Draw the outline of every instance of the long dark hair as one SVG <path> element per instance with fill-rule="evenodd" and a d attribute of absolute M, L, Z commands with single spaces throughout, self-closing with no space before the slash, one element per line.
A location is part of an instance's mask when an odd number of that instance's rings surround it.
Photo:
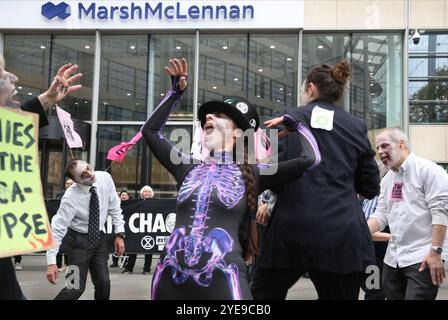
<path fill-rule="evenodd" d="M 307 75 L 305 85 L 307 85 L 312 82 L 317 88 L 319 92 L 319 96 L 318 100 L 324 102 L 333 103 L 339 99 L 343 93 L 347 83 L 351 76 L 351 68 L 349 62 L 344 60 L 332 67 L 326 64 L 322 65 L 311 70 L 309 74 Z"/>
<path fill-rule="evenodd" d="M 242 238 L 243 254 L 246 261 L 259 254 L 258 235 L 258 231 L 255 220 L 255 215 L 257 211 L 257 203 L 255 183 L 255 179 L 252 166 L 248 162 L 248 145 L 245 140 L 244 147 L 244 163 L 239 165 L 244 180 L 248 209 L 247 214 L 244 218 L 242 227 L 240 230 L 240 237 Z"/>

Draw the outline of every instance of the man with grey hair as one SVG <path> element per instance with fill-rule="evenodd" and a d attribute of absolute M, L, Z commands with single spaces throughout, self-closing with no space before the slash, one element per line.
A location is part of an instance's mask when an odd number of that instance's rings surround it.
<path fill-rule="evenodd" d="M 43 127 L 49 124 L 48 120 L 46 116 L 46 111 L 54 104 L 64 99 L 66 95 L 80 89 L 82 85 L 72 85 L 72 83 L 81 78 L 82 74 L 80 73 L 73 75 L 76 71 L 78 67 L 77 65 L 66 64 L 59 69 L 50 86 L 46 91 L 37 97 L 26 102 L 21 105 L 14 97 L 17 93 L 16 86 L 18 79 L 16 75 L 6 70 L 5 61 L 0 53 L 0 107 L 22 108 L 22 110 L 39 114 L 39 127 Z M 25 299 L 16 277 L 15 271 L 10 257 L 0 258 L 0 300 Z"/>
<path fill-rule="evenodd" d="M 386 128 L 376 138 L 376 150 L 382 162 L 386 167 L 391 169 L 381 182 L 381 192 L 375 212 L 371 216 L 368 222 L 369 228 L 372 233 L 382 230 L 389 224 L 391 236 L 384 261 L 383 278 L 383 288 L 386 298 L 390 300 L 434 300 L 438 292 L 438 286 L 442 283 L 445 276 L 444 261 L 447 257 L 448 241 L 446 241 L 446 233 L 448 222 L 448 173 L 435 163 L 416 155 L 409 150 L 407 134 L 396 128 Z"/>

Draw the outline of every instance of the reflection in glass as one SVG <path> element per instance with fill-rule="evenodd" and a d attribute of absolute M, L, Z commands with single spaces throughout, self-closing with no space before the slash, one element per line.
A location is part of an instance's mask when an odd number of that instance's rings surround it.
<path fill-rule="evenodd" d="M 322 64 L 334 65 L 345 58 L 351 63 L 353 76 L 348 93 L 337 104 L 343 105 L 346 110 L 361 118 L 366 122 L 369 129 L 377 129 L 392 126 L 401 126 L 402 96 L 402 53 L 401 36 L 394 34 L 363 34 L 355 33 L 353 34 L 324 35 L 306 34 L 303 38 L 303 72 L 302 79 L 306 78 L 307 73 L 313 68 Z"/>
<path fill-rule="evenodd" d="M 59 151 L 49 151 L 49 162 L 52 165 L 48 167 L 48 177 L 46 180 L 47 185 L 45 198 L 55 198 L 58 193 L 62 190 L 60 184 L 62 168 L 63 164 L 62 153 Z"/>
<path fill-rule="evenodd" d="M 410 57 L 409 62 L 409 119 L 410 123 L 448 123 L 448 34 L 433 34 L 422 34 L 420 42 L 416 45 L 411 41 L 409 41 L 409 53 Z"/>
<path fill-rule="evenodd" d="M 314 68 L 322 64 L 334 65 L 340 61 L 347 57 L 347 52 L 350 42 L 350 36 L 342 34 L 334 35 L 326 35 L 304 34 L 303 37 L 303 50 L 302 79 L 305 79 L 307 74 Z"/>
<path fill-rule="evenodd" d="M 261 35 L 251 34 L 249 44 L 249 60 L 248 71 L 249 75 L 248 92 L 253 94 L 248 96 L 249 100 L 254 104 L 262 117 L 272 117 L 278 112 L 283 111 L 285 107 L 296 106 L 298 88 L 297 83 L 297 61 L 298 39 L 297 35 L 285 35 L 281 34 L 271 35 Z"/>
<path fill-rule="evenodd" d="M 136 196 L 141 187 L 147 184 L 151 185 L 158 197 L 175 197 L 177 191 L 176 186 L 176 182 L 169 172 L 165 169 L 149 151 L 143 138 L 128 152 L 123 162 L 117 163 L 106 160 L 109 149 L 119 144 L 124 141 L 129 141 L 139 130 L 141 126 L 121 125 L 111 125 L 107 126 L 101 125 L 98 131 L 98 153 L 96 161 L 96 170 L 107 170 L 112 176 L 117 190 L 121 190 L 125 189 Z M 191 144 L 191 134 L 192 130 L 191 126 L 165 126 L 163 133 L 169 139 L 176 136 L 172 134 L 174 130 L 182 130 L 186 135 L 182 135 L 183 142 L 190 146 Z M 176 146 L 182 141 L 172 139 L 172 144 Z M 146 168 L 150 168 L 148 172 L 143 172 Z M 183 150 L 185 153 L 190 151 Z"/>
<path fill-rule="evenodd" d="M 146 35 L 124 35 L 116 36 L 104 35 L 102 38 L 102 47 L 100 81 L 99 108 L 98 120 L 120 121 L 131 120 L 146 120 L 147 73 L 148 47 Z"/>
<path fill-rule="evenodd" d="M 298 40 L 297 35 L 249 35 L 245 34 L 235 35 L 200 35 L 200 62 L 199 97 L 198 101 L 199 105 L 210 100 L 222 100 L 225 96 L 238 95 L 245 97 L 254 104 L 261 116 L 271 117 L 278 111 L 282 110 L 287 106 L 295 106 L 297 90 L 296 78 L 297 52 Z"/>
<path fill-rule="evenodd" d="M 81 90 L 69 96 L 60 103 L 61 107 L 70 112 L 75 120 L 75 127 L 80 132 L 85 144 L 89 144 L 88 137 L 89 125 L 76 120 L 91 120 L 91 90 L 92 84 L 93 62 L 94 37 L 81 35 L 5 35 L 5 58 L 8 70 L 18 75 L 19 79 L 17 86 L 18 96 L 22 102 L 36 97 L 47 89 L 60 66 L 68 62 L 80 65 L 80 70 L 84 75 L 80 82 L 84 86 Z M 71 157 L 64 141 L 57 133 L 59 128 L 59 123 L 57 119 L 55 109 L 50 109 L 49 114 L 50 126 L 46 128 L 45 138 L 39 140 L 41 173 L 44 178 L 43 185 L 45 197 L 54 198 L 63 187 L 64 177 L 64 168 L 67 162 Z M 80 149 L 72 151 L 77 159 L 87 159 L 88 152 Z"/>
<path fill-rule="evenodd" d="M 448 163 L 438 163 L 438 165 L 439 165 L 448 172 Z"/>
<path fill-rule="evenodd" d="M 49 84 L 49 77 L 48 73 L 49 69 L 51 39 L 50 35 L 5 35 L 5 47 L 4 54 L 7 70 L 17 75 L 19 79 L 17 90 L 17 99 L 23 102 L 35 98 L 41 93 L 47 89 Z"/>
<path fill-rule="evenodd" d="M 137 133 L 140 128 L 139 126 L 99 126 L 98 131 L 98 153 L 96 161 L 96 170 L 105 170 L 109 168 L 108 172 L 112 175 L 117 190 L 125 189 L 134 194 L 142 187 L 140 180 L 141 178 L 141 165 L 143 150 L 144 139 L 138 142 L 133 148 L 129 150 L 123 162 L 119 163 L 115 162 L 111 164 L 111 161 L 106 160 L 109 149 L 119 144 L 124 141 L 129 141 Z"/>
<path fill-rule="evenodd" d="M 151 152 L 151 164 L 150 183 L 154 190 L 157 190 L 156 194 L 163 198 L 171 198 L 176 197 L 177 191 L 177 183 L 173 177 L 157 159 Z M 186 154 L 190 152 L 190 150 L 181 150 L 181 145 L 190 148 L 192 140 L 192 126 L 181 126 L 178 125 L 174 126 L 165 126 L 163 130 L 163 135 L 178 149 Z"/>
<path fill-rule="evenodd" d="M 83 74 L 82 78 L 75 84 L 82 84 L 81 89 L 68 96 L 62 101 L 58 105 L 71 114 L 73 119 L 86 120 L 91 120 L 91 105 L 93 77 L 95 45 L 95 37 L 84 35 L 80 36 L 66 35 L 56 35 L 53 39 L 51 67 L 51 75 L 54 76 L 63 64 L 70 63 L 79 65 L 78 72 Z M 52 109 L 51 114 L 56 115 L 56 110 Z"/>
<path fill-rule="evenodd" d="M 199 79 L 199 96 L 198 100 L 199 106 L 205 102 L 211 100 L 223 100 L 224 96 L 239 95 L 246 96 L 247 43 L 247 35 L 201 35 L 200 40 L 200 46 Z"/>
<path fill-rule="evenodd" d="M 150 39 L 149 62 L 149 77 L 148 81 L 149 85 L 149 93 L 148 102 L 150 112 L 162 100 L 165 94 L 171 87 L 171 81 L 170 77 L 166 72 L 164 67 L 169 65 L 169 58 L 187 58 L 189 72 L 188 79 L 189 87 L 186 93 L 183 95 L 181 103 L 174 109 L 169 120 L 193 120 L 194 67 L 195 43 L 195 35 L 151 35 Z"/>
<path fill-rule="evenodd" d="M 64 189 L 65 175 L 65 167 L 72 158 L 72 152 L 75 159 L 88 161 L 88 151 L 79 149 L 72 150 L 71 154 L 66 145 L 61 148 L 61 144 L 60 141 L 52 141 L 52 143 L 48 140 L 44 142 L 48 148 L 45 149 L 46 153 L 45 157 L 46 161 L 46 169 L 47 177 L 45 181 L 45 198 L 53 199 Z M 40 152 L 40 157 L 42 156 L 42 152 Z"/>
<path fill-rule="evenodd" d="M 410 101 L 409 109 L 410 119 L 410 123 L 448 123 L 448 101 Z"/>

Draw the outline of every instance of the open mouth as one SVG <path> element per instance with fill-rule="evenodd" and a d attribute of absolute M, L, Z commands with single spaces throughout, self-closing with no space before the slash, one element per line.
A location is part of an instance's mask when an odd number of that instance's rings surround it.
<path fill-rule="evenodd" d="M 212 133 L 212 132 L 214 128 L 212 123 L 206 123 L 204 127 L 204 130 L 206 134 L 208 134 Z"/>
<path fill-rule="evenodd" d="M 381 156 L 381 161 L 384 163 L 388 162 L 390 158 L 388 157 L 390 156 L 385 155 L 383 156 Z"/>
<path fill-rule="evenodd" d="M 18 100 L 14 99 L 14 96 L 17 95 L 18 92 L 15 87 L 11 92 L 10 101 L 15 104 L 19 104 L 20 102 Z"/>

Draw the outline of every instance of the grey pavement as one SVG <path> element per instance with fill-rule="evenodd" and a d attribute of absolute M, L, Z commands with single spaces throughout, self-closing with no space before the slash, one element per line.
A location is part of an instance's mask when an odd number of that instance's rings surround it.
<path fill-rule="evenodd" d="M 64 272 L 59 273 L 59 278 L 56 285 L 50 284 L 46 278 L 46 259 L 44 255 L 38 254 L 33 255 L 24 255 L 22 261 L 23 271 L 16 272 L 21 287 L 27 299 L 34 300 L 52 300 L 64 286 Z M 152 277 L 152 270 L 150 275 L 142 275 L 143 261 L 143 256 L 138 256 L 134 270 L 134 273 L 123 275 L 119 268 L 109 268 L 110 272 L 111 288 L 111 300 L 150 300 L 150 289 Z M 308 279 L 302 277 L 289 291 L 287 297 L 288 300 L 316 300 L 317 296 L 312 282 Z M 93 285 L 88 275 L 86 290 L 79 300 L 93 300 L 94 296 Z M 442 286 L 437 297 L 438 300 L 448 300 L 448 278 Z M 154 256 L 152 267 L 153 271 L 156 261 L 156 256 Z M 360 299 L 363 299 L 364 294 L 360 293 Z"/>

